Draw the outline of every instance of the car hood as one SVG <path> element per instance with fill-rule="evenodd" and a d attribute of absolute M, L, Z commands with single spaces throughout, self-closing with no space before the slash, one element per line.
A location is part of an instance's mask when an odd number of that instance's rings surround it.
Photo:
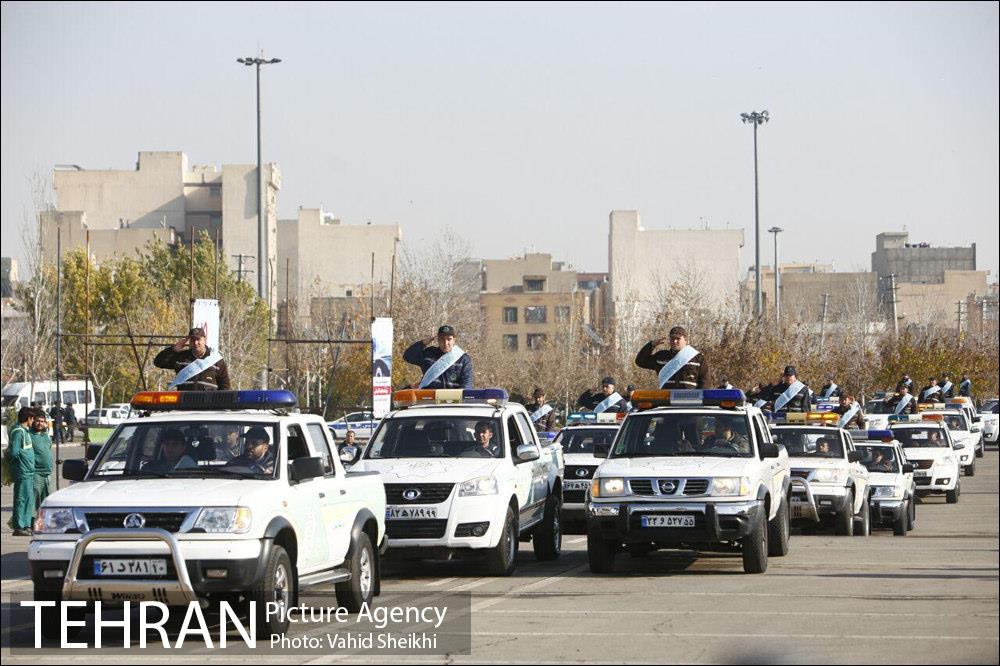
<path fill-rule="evenodd" d="M 89 507 L 181 507 L 204 506 L 232 506 L 240 504 L 248 495 L 267 489 L 273 489 L 280 481 L 255 480 L 183 478 L 179 479 L 143 479 L 108 481 L 91 481 L 75 483 L 48 496 L 44 503 L 48 506 Z"/>
<path fill-rule="evenodd" d="M 587 453 L 579 453 L 565 454 L 564 452 L 564 465 L 587 466 L 595 467 L 603 462 L 603 459 L 594 457 L 593 454 Z"/>
<path fill-rule="evenodd" d="M 904 450 L 907 460 L 938 460 L 948 455 L 952 455 L 960 453 L 960 451 L 955 451 L 947 447 L 906 447 Z"/>
<path fill-rule="evenodd" d="M 840 469 L 846 467 L 848 464 L 846 460 L 841 458 L 824 458 L 802 457 L 789 457 L 789 466 L 793 469 Z"/>
<path fill-rule="evenodd" d="M 351 471 L 376 471 L 381 474 L 384 483 L 457 483 L 479 476 L 493 476 L 503 461 L 499 459 L 474 459 L 454 458 L 414 459 L 396 458 L 394 459 L 364 459 L 354 465 Z"/>
<path fill-rule="evenodd" d="M 614 458 L 606 460 L 601 464 L 597 474 L 602 477 L 687 476 L 742 476 L 753 459 L 685 456 L 679 457 Z"/>
<path fill-rule="evenodd" d="M 900 484 L 903 478 L 902 475 L 894 473 L 878 472 L 870 472 L 869 477 L 869 484 L 873 486 L 894 486 Z"/>

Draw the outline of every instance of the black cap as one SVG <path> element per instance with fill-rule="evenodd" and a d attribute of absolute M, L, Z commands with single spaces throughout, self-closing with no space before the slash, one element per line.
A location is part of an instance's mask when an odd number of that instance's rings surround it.
<path fill-rule="evenodd" d="M 207 337 L 205 331 L 200 327 L 194 327 L 189 330 L 188 337 L 196 337 L 203 338 Z"/>
<path fill-rule="evenodd" d="M 541 388 L 537 387 L 533 389 L 532 397 L 536 399 L 541 397 L 545 395 L 545 391 Z"/>
<path fill-rule="evenodd" d="M 681 336 L 685 337 L 689 337 L 685 328 L 681 326 L 675 326 L 670 329 L 669 334 L 670 337 L 677 336 Z"/>
<path fill-rule="evenodd" d="M 611 377 L 609 376 L 605 377 L 601 380 L 601 386 L 610 385 L 614 385 L 616 384 L 615 380 Z"/>
<path fill-rule="evenodd" d="M 260 426 L 256 426 L 250 428 L 244 436 L 247 441 L 257 441 L 262 440 L 270 444 L 270 438 L 266 429 Z"/>
<path fill-rule="evenodd" d="M 442 325 L 438 330 L 437 334 L 440 336 L 442 335 L 449 336 L 447 335 L 454 336 L 456 335 L 455 329 L 452 326 L 448 325 Z"/>
<path fill-rule="evenodd" d="M 795 366 L 789 365 L 784 368 L 784 373 L 782 373 L 786 376 L 793 375 L 797 375 L 797 372 Z"/>
<path fill-rule="evenodd" d="M 626 386 L 626 390 L 627 392 L 631 392 L 635 390 L 635 389 L 634 385 L 630 384 Z"/>
<path fill-rule="evenodd" d="M 909 390 L 909 385 L 904 382 L 900 382 L 896 387 L 896 391 L 897 393 L 904 389 Z"/>

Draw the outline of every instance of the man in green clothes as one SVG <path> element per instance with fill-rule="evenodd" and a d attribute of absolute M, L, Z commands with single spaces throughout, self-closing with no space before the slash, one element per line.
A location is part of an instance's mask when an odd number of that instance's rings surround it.
<path fill-rule="evenodd" d="M 12 470 L 14 494 L 13 509 L 10 523 L 14 536 L 30 536 L 34 507 L 34 489 L 35 463 L 33 445 L 30 430 L 36 411 L 30 407 L 23 407 L 18 412 L 17 423 L 10 432 L 10 441 L 8 453 Z"/>
<path fill-rule="evenodd" d="M 33 516 L 37 516 L 38 508 L 49 493 L 49 481 L 53 467 L 52 441 L 48 431 L 48 423 L 43 410 L 38 410 L 33 419 L 31 436 L 34 453 L 35 473 L 33 486 L 34 490 Z"/>

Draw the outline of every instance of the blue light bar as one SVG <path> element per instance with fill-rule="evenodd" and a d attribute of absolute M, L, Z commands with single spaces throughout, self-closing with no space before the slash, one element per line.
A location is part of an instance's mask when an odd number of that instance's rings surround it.
<path fill-rule="evenodd" d="M 505 403 L 508 401 L 508 394 L 505 389 L 495 388 L 486 388 L 482 389 L 467 389 L 463 390 L 462 395 L 463 402 Z"/>
<path fill-rule="evenodd" d="M 567 423 L 571 423 L 578 422 L 576 423 L 589 422 L 596 422 L 597 414 L 590 412 L 576 412 L 568 414 L 567 418 Z"/>
<path fill-rule="evenodd" d="M 240 391 L 236 391 L 235 401 L 240 407 L 269 409 L 276 408 L 289 408 L 293 407 L 297 404 L 297 400 L 294 394 L 286 390 L 244 390 Z"/>
<path fill-rule="evenodd" d="M 822 412 L 832 411 L 834 409 L 839 405 L 839 401 L 823 399 L 819 399 L 815 405 L 813 411 Z"/>
<path fill-rule="evenodd" d="M 852 429 L 849 432 L 853 440 L 869 441 L 867 440 L 878 441 L 891 441 L 894 437 L 893 431 L 886 429 L 878 429 L 860 430 Z"/>
<path fill-rule="evenodd" d="M 633 392 L 632 403 L 640 409 L 662 406 L 711 406 L 736 407 L 745 404 L 745 395 L 741 389 L 660 389 L 658 390 L 638 390 Z"/>

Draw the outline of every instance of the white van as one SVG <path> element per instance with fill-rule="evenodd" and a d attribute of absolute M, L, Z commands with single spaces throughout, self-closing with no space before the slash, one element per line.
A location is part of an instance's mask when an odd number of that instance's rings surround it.
<path fill-rule="evenodd" d="M 60 397 L 57 392 L 56 381 L 15 382 L 8 384 L 2 388 L 2 405 L 4 410 L 11 407 L 18 408 L 28 406 L 33 402 L 38 403 L 47 412 L 55 404 L 72 404 L 78 422 L 82 424 L 85 417 L 95 406 L 93 385 L 83 380 L 63 380 L 59 382 Z"/>

